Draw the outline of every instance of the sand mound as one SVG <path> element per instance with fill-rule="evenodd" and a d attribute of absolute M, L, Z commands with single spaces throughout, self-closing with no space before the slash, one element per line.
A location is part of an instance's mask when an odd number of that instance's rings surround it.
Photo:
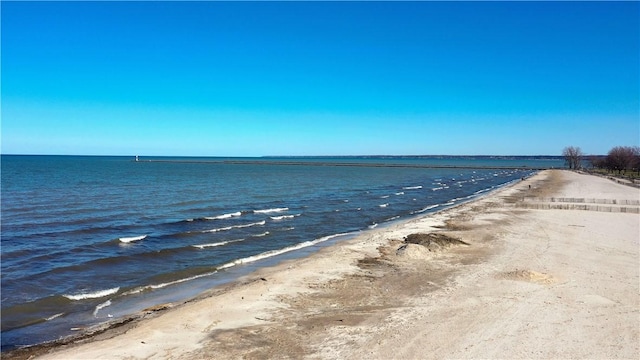
<path fill-rule="evenodd" d="M 401 246 L 397 249 L 396 254 L 399 258 L 400 257 L 407 259 L 422 259 L 430 255 L 429 254 L 430 250 L 423 246 L 416 244 L 409 243 Z"/>
<path fill-rule="evenodd" d="M 470 245 L 463 241 L 456 238 L 451 237 L 447 235 L 439 233 L 415 233 L 407 236 L 404 241 L 407 244 L 414 244 L 421 245 L 430 251 L 440 251 L 444 249 L 448 248 L 452 246 L 463 245 Z"/>
<path fill-rule="evenodd" d="M 511 280 L 522 281 L 537 283 L 546 284 L 550 284 L 555 282 L 555 278 L 551 275 L 530 270 L 516 270 L 514 271 L 506 272 L 499 275 L 499 278 Z"/>

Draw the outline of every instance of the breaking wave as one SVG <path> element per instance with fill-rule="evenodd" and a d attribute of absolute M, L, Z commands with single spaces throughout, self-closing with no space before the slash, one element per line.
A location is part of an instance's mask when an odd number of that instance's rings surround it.
<path fill-rule="evenodd" d="M 61 312 L 45 318 L 46 321 L 49 321 L 57 318 L 64 315 L 66 313 L 62 312 Z"/>
<path fill-rule="evenodd" d="M 281 212 L 289 210 L 289 208 L 285 207 L 281 207 L 283 208 L 275 208 L 259 210 L 253 210 L 254 213 L 259 214 L 272 213 L 277 212 Z"/>
<path fill-rule="evenodd" d="M 432 209 L 436 208 L 440 206 L 440 204 L 434 204 L 436 205 L 431 205 L 424 208 L 420 210 L 414 211 L 410 214 L 416 214 L 425 212 Z"/>
<path fill-rule="evenodd" d="M 340 236 L 346 235 L 349 233 L 341 233 L 327 236 L 312 241 L 308 241 L 291 246 L 276 250 L 269 251 L 256 255 L 236 260 L 225 264 L 217 268 L 220 270 L 232 267 L 238 265 L 245 264 L 268 258 L 304 248 L 315 245 Z"/>
<path fill-rule="evenodd" d="M 97 313 L 102 309 L 111 305 L 112 304 L 111 300 L 107 300 L 107 301 L 96 306 L 96 307 L 93 312 L 93 316 L 96 317 L 97 317 Z"/>
<path fill-rule="evenodd" d="M 232 243 L 243 241 L 246 239 L 234 239 L 236 240 L 231 240 L 218 242 L 214 243 L 202 244 L 192 245 L 192 247 L 203 249 L 211 247 L 216 247 L 226 245 Z"/>
<path fill-rule="evenodd" d="M 210 276 L 216 273 L 218 271 L 210 272 L 182 279 L 180 279 L 164 283 L 152 285 L 148 285 L 136 288 L 129 291 L 122 295 L 130 295 L 139 293 L 148 290 L 153 290 L 158 289 L 177 284 L 185 282 L 190 281 L 204 277 Z"/>
<path fill-rule="evenodd" d="M 230 226 L 227 227 L 217 228 L 207 230 L 199 231 L 202 233 L 211 233 L 223 231 L 226 231 L 239 228 L 245 228 L 249 227 L 265 225 L 266 221 L 263 220 L 258 222 L 246 224 Z"/>
<path fill-rule="evenodd" d="M 115 294 L 120 290 L 120 286 L 115 288 L 108 289 L 104 290 L 101 290 L 90 293 L 83 293 L 71 295 L 62 295 L 68 299 L 75 301 L 105 297 L 111 295 Z"/>
<path fill-rule="evenodd" d="M 302 215 L 300 214 L 297 214 L 293 215 L 289 215 L 275 216 L 271 216 L 270 218 L 275 221 L 287 219 L 290 219 Z"/>
<path fill-rule="evenodd" d="M 145 239 L 148 236 L 146 235 L 140 235 L 142 236 L 128 237 L 122 237 L 118 239 L 121 242 L 125 243 L 129 243 Z"/>
<path fill-rule="evenodd" d="M 237 212 L 225 214 L 220 215 L 211 217 L 204 217 L 205 220 L 219 220 L 226 219 L 234 217 L 238 217 L 242 215 L 243 214 L 239 211 Z"/>

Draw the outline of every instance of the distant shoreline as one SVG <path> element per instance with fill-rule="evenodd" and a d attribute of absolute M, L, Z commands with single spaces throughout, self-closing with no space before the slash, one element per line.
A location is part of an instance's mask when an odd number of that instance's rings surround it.
<path fill-rule="evenodd" d="M 532 167 L 524 165 L 522 166 L 498 166 L 468 165 L 437 165 L 415 164 L 395 164 L 373 163 L 326 162 L 292 161 L 251 160 L 206 160 L 151 159 L 147 160 L 131 160 L 135 162 L 158 163 L 190 163 L 213 164 L 246 165 L 268 165 L 291 166 L 329 166 L 352 167 L 379 167 L 402 168 L 449 169 L 486 169 L 509 170 L 515 169 L 530 170 L 544 170 L 553 169 L 550 167 Z"/>
<path fill-rule="evenodd" d="M 399 160 L 404 159 L 408 160 L 423 159 L 490 159 L 494 160 L 498 159 L 505 160 L 564 160 L 564 157 L 560 155 L 285 155 L 243 156 L 189 155 L 137 155 L 141 157 L 152 158 L 179 159 L 258 159 L 262 160 L 281 159 L 385 159 L 383 160 L 395 159 Z M 136 156 L 128 154 L 122 155 L 86 154 L 33 154 L 5 153 L 0 156 L 7 156 L 44 157 L 50 156 L 55 157 L 119 157 L 129 158 Z M 596 156 L 607 156 L 606 155 L 593 155 Z"/>

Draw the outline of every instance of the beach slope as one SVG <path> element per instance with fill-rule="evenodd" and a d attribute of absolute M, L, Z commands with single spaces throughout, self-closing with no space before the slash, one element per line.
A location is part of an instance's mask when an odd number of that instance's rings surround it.
<path fill-rule="evenodd" d="M 480 199 L 448 210 L 362 233 L 358 237 L 324 249 L 313 255 L 263 270 L 183 304 L 169 304 L 148 310 L 138 319 L 73 343 L 12 356 L 37 356 L 42 359 L 170 359 L 287 358 L 331 359 L 358 358 L 388 359 L 495 358 L 548 358 L 637 359 L 640 355 L 639 203 L 640 190 L 598 177 L 551 169 Z"/>

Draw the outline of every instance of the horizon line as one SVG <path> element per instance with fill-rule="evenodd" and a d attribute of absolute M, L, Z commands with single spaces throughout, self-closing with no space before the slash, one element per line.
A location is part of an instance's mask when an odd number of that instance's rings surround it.
<path fill-rule="evenodd" d="M 561 158 L 563 155 L 536 154 L 526 155 L 482 154 L 440 154 L 398 155 L 386 154 L 364 155 L 348 155 L 344 154 L 340 155 L 257 155 L 253 156 L 247 155 L 160 155 L 147 155 L 133 154 L 129 155 L 103 154 L 58 154 L 0 153 L 3 156 L 74 156 L 97 157 L 170 157 L 193 158 L 368 158 L 379 158 L 383 157 L 394 158 L 446 157 L 557 157 Z M 589 154 L 582 156 L 607 156 L 603 154 Z"/>

